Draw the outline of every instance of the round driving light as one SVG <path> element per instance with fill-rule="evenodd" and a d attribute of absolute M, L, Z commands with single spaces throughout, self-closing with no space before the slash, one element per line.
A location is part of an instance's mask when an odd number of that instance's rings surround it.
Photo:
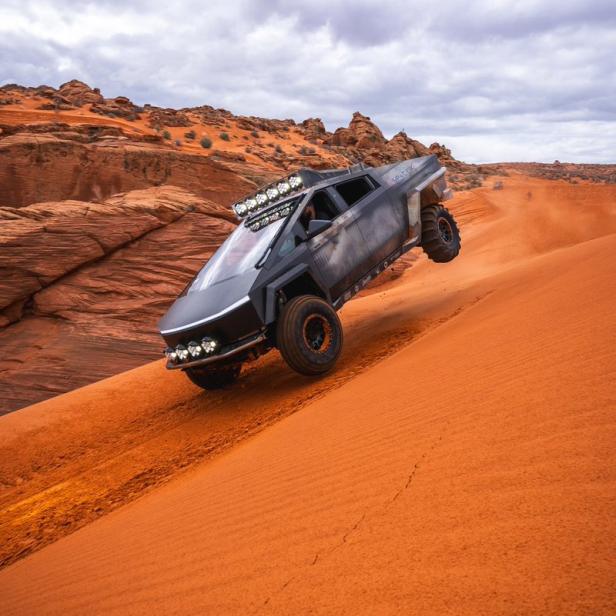
<path fill-rule="evenodd" d="M 277 184 L 277 188 L 281 195 L 285 195 L 291 191 L 291 187 L 288 181 L 282 181 Z"/>
<path fill-rule="evenodd" d="M 266 193 L 269 199 L 273 200 L 277 199 L 280 195 L 278 189 L 274 187 L 271 187 L 267 189 Z"/>
<path fill-rule="evenodd" d="M 203 349 L 206 354 L 211 354 L 215 352 L 219 344 L 212 338 L 204 337 L 201 342 Z"/>
<path fill-rule="evenodd" d="M 267 203 L 268 199 L 267 195 L 264 193 L 258 193 L 255 197 L 258 207 Z"/>
<path fill-rule="evenodd" d="M 301 187 L 303 183 L 301 177 L 297 175 L 296 175 L 289 177 L 289 182 L 290 186 L 294 189 L 297 189 Z"/>
<path fill-rule="evenodd" d="M 257 208 L 257 202 L 255 198 L 248 198 L 250 199 L 246 199 L 245 204 L 247 208 L 250 212 Z"/>
<path fill-rule="evenodd" d="M 192 341 L 190 342 L 189 342 L 187 346 L 188 348 L 188 352 L 192 358 L 197 358 L 202 354 L 203 350 L 202 347 L 196 342 Z"/>
<path fill-rule="evenodd" d="M 188 359 L 189 355 L 189 353 L 187 349 L 182 345 L 178 345 L 176 348 L 177 358 L 178 356 L 179 361 L 184 361 Z"/>
<path fill-rule="evenodd" d="M 168 361 L 174 363 L 176 362 L 178 358 L 175 349 L 169 347 L 165 349 L 164 353 Z"/>

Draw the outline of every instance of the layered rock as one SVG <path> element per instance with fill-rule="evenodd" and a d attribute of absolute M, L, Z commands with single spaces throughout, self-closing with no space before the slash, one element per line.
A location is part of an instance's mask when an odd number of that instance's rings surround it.
<path fill-rule="evenodd" d="M 139 118 L 139 112 L 142 110 L 136 106 L 126 97 L 121 96 L 113 99 L 106 99 L 91 106 L 91 111 L 98 114 L 113 118 L 122 118 L 133 121 Z"/>
<path fill-rule="evenodd" d="M 0 208 L 0 250 L 4 257 L 0 271 L 0 327 L 0 345 L 4 349 L 0 360 L 0 413 L 130 368 L 160 356 L 161 341 L 156 329 L 157 320 L 191 278 L 234 227 L 227 209 L 178 188 L 167 186 L 121 194 L 100 204 L 75 201 L 36 204 L 23 208 Z"/>
<path fill-rule="evenodd" d="M 104 103 L 104 98 L 101 94 L 99 89 L 97 88 L 92 89 L 86 84 L 78 80 L 72 80 L 61 85 L 58 91 L 59 95 L 61 96 L 71 104 L 80 107 L 86 104 L 97 104 Z"/>
<path fill-rule="evenodd" d="M 252 189 L 255 185 L 213 160 L 202 156 L 183 153 L 165 146 L 124 139 L 113 131 L 91 132 L 94 136 L 90 138 L 90 130 L 73 126 L 66 132 L 21 132 L 0 138 L 0 203 L 18 207 L 46 200 L 76 199 L 86 201 L 99 201 L 119 192 L 152 186 L 171 184 L 185 188 L 205 198 L 213 198 L 226 204 Z"/>
<path fill-rule="evenodd" d="M 191 126 L 192 123 L 185 113 L 171 109 L 153 109 L 149 115 L 149 125 L 156 129 L 160 129 L 164 127 L 186 127 Z"/>

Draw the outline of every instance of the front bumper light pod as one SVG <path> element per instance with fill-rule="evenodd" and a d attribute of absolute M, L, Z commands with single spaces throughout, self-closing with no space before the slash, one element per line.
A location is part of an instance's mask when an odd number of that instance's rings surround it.
<path fill-rule="evenodd" d="M 192 341 L 188 343 L 187 348 L 188 352 L 193 359 L 196 359 L 201 356 L 203 352 L 203 348 L 196 342 Z"/>
<path fill-rule="evenodd" d="M 213 354 L 218 348 L 218 342 L 213 339 L 208 337 L 204 337 L 201 342 L 202 347 L 204 352 L 208 355 Z"/>
<path fill-rule="evenodd" d="M 169 347 L 165 349 L 164 353 L 168 361 L 172 363 L 176 363 L 178 359 L 178 356 L 176 350 L 170 347 Z"/>
<path fill-rule="evenodd" d="M 280 195 L 279 191 L 276 187 L 271 187 L 267 189 L 266 193 L 268 197 L 271 201 L 275 201 Z"/>
<path fill-rule="evenodd" d="M 179 361 L 185 361 L 187 360 L 189 356 L 189 352 L 185 346 L 181 345 L 177 345 L 176 350 L 177 356 Z"/>

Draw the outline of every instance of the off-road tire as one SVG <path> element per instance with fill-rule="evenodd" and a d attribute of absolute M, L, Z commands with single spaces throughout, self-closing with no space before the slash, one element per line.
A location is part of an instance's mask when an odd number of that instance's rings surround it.
<path fill-rule="evenodd" d="M 277 346 L 286 362 L 292 369 L 301 374 L 311 376 L 323 374 L 332 369 L 341 351 L 343 342 L 343 330 L 335 310 L 323 299 L 310 295 L 303 295 L 291 299 L 283 308 L 277 324 L 276 337 Z"/>
<path fill-rule="evenodd" d="M 427 206 L 421 210 L 422 233 L 421 244 L 424 251 L 431 260 L 440 263 L 444 263 L 452 260 L 459 254 L 461 243 L 460 235 L 457 225 L 453 216 L 443 205 L 438 204 Z"/>
<path fill-rule="evenodd" d="M 208 390 L 213 390 L 220 389 L 231 384 L 238 378 L 241 371 L 242 363 L 235 363 L 218 366 L 187 368 L 185 372 L 187 376 L 193 383 L 202 388 Z"/>

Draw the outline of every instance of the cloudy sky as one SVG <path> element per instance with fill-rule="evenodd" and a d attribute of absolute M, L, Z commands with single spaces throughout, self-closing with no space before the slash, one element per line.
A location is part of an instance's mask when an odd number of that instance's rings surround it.
<path fill-rule="evenodd" d="M 355 109 L 373 118 L 388 137 L 401 130 L 426 143 L 445 142 L 458 158 L 473 162 L 528 160 L 543 161 L 616 162 L 616 0 L 415 0 L 253 0 L 97 0 L 0 0 L 0 83 L 56 86 L 75 77 L 101 89 L 105 96 L 127 95 L 136 103 L 180 107 L 208 104 L 240 114 L 285 118 L 321 117 L 330 130 L 348 123 Z"/>

